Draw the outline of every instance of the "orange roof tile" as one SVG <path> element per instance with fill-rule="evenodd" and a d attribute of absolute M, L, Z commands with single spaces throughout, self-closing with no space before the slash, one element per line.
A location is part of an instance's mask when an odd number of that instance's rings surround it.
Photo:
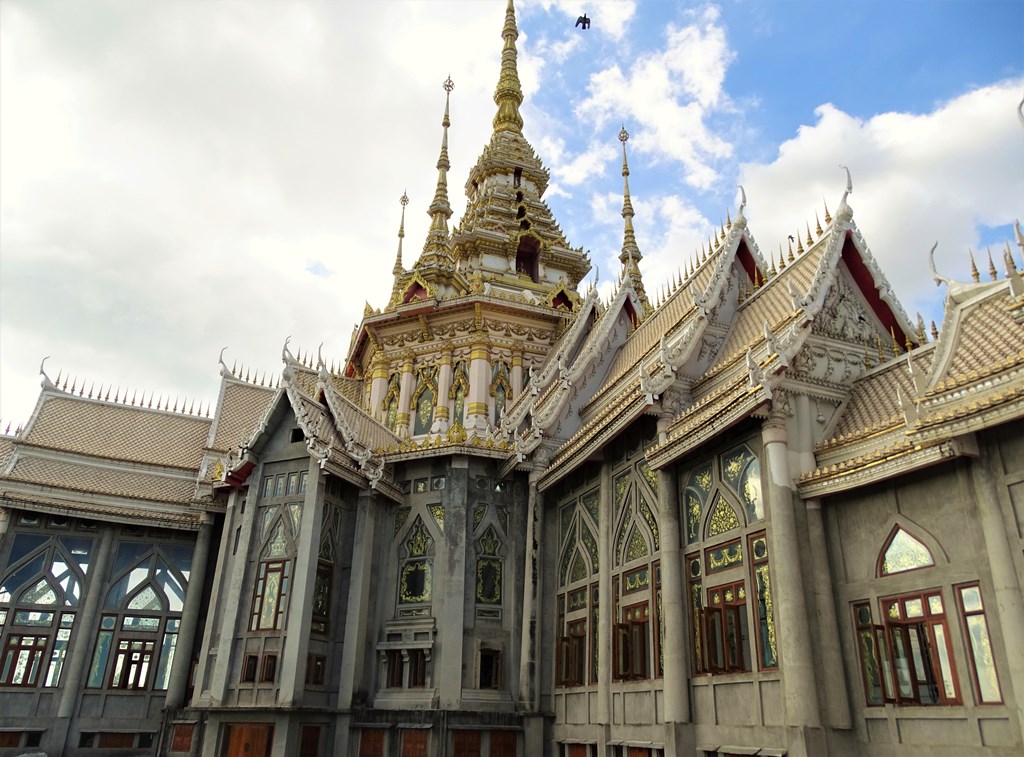
<path fill-rule="evenodd" d="M 225 451 L 249 440 L 275 394 L 275 390 L 228 379 L 226 383 L 223 398 L 217 412 L 216 426 L 211 448 L 220 451 Z"/>

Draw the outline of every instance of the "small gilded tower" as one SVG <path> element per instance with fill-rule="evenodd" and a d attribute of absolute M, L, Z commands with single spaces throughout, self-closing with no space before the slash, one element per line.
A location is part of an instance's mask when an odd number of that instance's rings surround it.
<path fill-rule="evenodd" d="M 497 107 L 491 137 L 466 179 L 467 209 L 458 226 L 449 231 L 448 173 L 451 169 L 448 148 L 453 80 L 444 81 L 445 100 L 436 189 L 427 211 L 432 221 L 419 258 L 409 270 L 401 262 L 405 199 L 391 297 L 383 308 L 368 307 L 356 332 L 346 366 L 347 376 L 364 380 L 364 409 L 404 441 L 401 451 L 449 446 L 492 449 L 503 444 L 495 433 L 506 407 L 512 404 L 522 391 L 532 369 L 541 365 L 558 335 L 582 302 L 576 287 L 591 268 L 587 255 L 569 245 L 543 198 L 550 175 L 523 134 L 523 120 L 519 110 L 523 97 L 517 67 L 515 10 L 511 0 L 506 7 L 501 68 L 494 99 Z"/>

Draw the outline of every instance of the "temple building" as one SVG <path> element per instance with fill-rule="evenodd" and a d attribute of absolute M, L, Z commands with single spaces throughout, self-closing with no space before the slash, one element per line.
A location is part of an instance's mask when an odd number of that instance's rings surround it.
<path fill-rule="evenodd" d="M 622 130 L 623 239 L 614 292 L 599 297 L 586 253 L 566 239 L 544 198 L 550 175 L 523 134 L 515 10 L 508 0 L 492 135 L 466 178 L 466 214 L 450 228 L 447 100 L 428 233 L 411 268 L 404 261 L 404 196 L 392 290 L 366 311 L 345 357 L 283 347 L 281 381 L 260 380 L 220 360 L 220 394 L 206 409 L 94 386 L 40 369 L 43 390 L 25 427 L 0 439 L 0 757 L 25 754 L 238 757 L 549 757 L 1020 755 L 1024 749 L 1024 236 L 964 282 L 931 271 L 946 293 L 942 327 L 907 317 L 855 222 L 847 190 L 783 247 L 765 253 L 747 223 L 745 198 L 696 255 L 679 250 L 679 274 L 652 300 L 644 290 L 628 178 L 627 132 Z"/>

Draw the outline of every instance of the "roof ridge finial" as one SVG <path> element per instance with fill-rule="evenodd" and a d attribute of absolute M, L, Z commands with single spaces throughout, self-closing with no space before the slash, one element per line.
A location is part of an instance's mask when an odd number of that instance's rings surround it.
<path fill-rule="evenodd" d="M 395 264 L 393 270 L 393 274 L 396 278 L 404 273 L 404 269 L 402 261 L 403 241 L 405 235 L 404 226 L 404 221 L 405 209 L 409 202 L 406 189 L 400 199 L 400 203 L 402 207 L 400 225 L 398 236 L 399 241 Z"/>
<path fill-rule="evenodd" d="M 517 69 L 517 56 L 516 41 L 519 35 L 516 23 L 514 1 L 508 0 L 502 35 L 504 42 L 500 75 L 494 98 L 498 110 L 493 120 L 493 132 L 508 131 L 522 134 L 523 120 L 519 112 L 519 107 L 523 100 L 523 95 Z"/>

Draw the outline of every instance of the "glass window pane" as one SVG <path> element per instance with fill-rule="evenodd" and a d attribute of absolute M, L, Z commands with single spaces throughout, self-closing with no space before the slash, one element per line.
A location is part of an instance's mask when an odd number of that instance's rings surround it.
<path fill-rule="evenodd" d="M 98 637 L 87 685 L 90 688 L 101 688 L 103 684 L 103 679 L 112 641 L 113 633 L 109 631 L 100 631 Z"/>
<path fill-rule="evenodd" d="M 28 589 L 21 595 L 20 602 L 27 604 L 54 605 L 57 603 L 57 595 L 54 589 L 46 579 L 40 579 L 37 583 Z"/>
<path fill-rule="evenodd" d="M 176 647 L 177 637 L 177 633 L 165 633 L 163 639 L 159 660 L 154 683 L 154 688 L 158 690 L 167 690 Z"/>
<path fill-rule="evenodd" d="M 965 613 L 977 612 L 983 609 L 980 591 L 977 586 L 971 586 L 960 589 L 963 607 Z"/>
<path fill-rule="evenodd" d="M 889 545 L 884 554 L 881 569 L 882 576 L 934 565 L 931 554 L 925 545 L 906 531 L 899 527 L 892 538 Z"/>
<path fill-rule="evenodd" d="M 280 591 L 280 584 L 281 574 L 277 571 L 270 571 L 266 578 L 263 595 L 263 601 L 258 628 L 271 629 L 275 628 L 275 618 L 278 598 Z"/>
<path fill-rule="evenodd" d="M 0 602 L 10 602 L 12 598 L 13 593 L 34 576 L 43 571 L 46 555 L 44 551 L 38 555 L 13 573 L 9 575 L 0 588 Z"/>
<path fill-rule="evenodd" d="M 978 682 L 980 700 L 984 703 L 995 703 L 1001 701 L 1001 693 L 996 672 L 985 616 L 979 615 L 968 616 L 966 620 L 973 660 Z"/>
<path fill-rule="evenodd" d="M 7 562 L 7 567 L 12 566 L 48 541 L 48 536 L 35 534 L 17 533 L 14 540 Z"/>
<path fill-rule="evenodd" d="M 952 665 L 949 655 L 944 625 L 940 624 L 935 624 L 932 628 L 934 633 L 936 650 L 938 654 L 940 671 L 942 679 L 945 699 L 956 700 L 956 691 L 953 678 Z"/>

